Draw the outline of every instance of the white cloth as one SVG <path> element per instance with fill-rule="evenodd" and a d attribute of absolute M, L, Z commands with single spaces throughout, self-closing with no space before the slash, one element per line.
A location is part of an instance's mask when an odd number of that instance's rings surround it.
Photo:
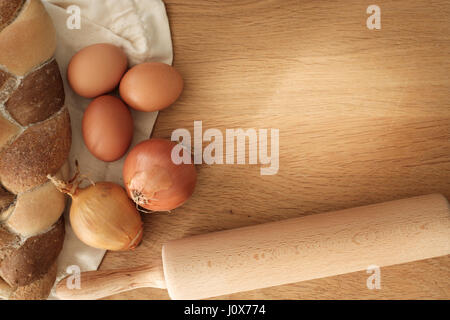
<path fill-rule="evenodd" d="M 52 19 L 57 32 L 57 42 L 56 59 L 59 65 L 64 82 L 66 97 L 66 103 L 70 112 L 73 136 L 71 153 L 69 159 L 72 170 L 75 159 L 79 161 L 81 171 L 95 181 L 111 181 L 123 185 L 122 174 L 122 168 L 125 157 L 112 163 L 106 163 L 98 160 L 89 153 L 84 144 L 81 131 L 81 123 L 83 112 L 91 100 L 82 98 L 74 93 L 67 84 L 66 73 L 68 64 L 72 56 L 82 48 L 95 43 L 110 43 L 121 47 L 127 55 L 130 66 L 146 61 L 158 61 L 171 64 L 173 55 L 169 24 L 165 9 L 164 3 L 160 0 L 45 0 L 44 4 Z M 106 251 L 89 247 L 77 239 L 70 226 L 66 211 L 66 235 L 63 249 L 58 260 L 58 279 L 65 277 L 67 266 L 76 265 L 83 271 L 97 270 Z M 132 145 L 149 138 L 158 112 L 150 113 L 132 111 L 135 129 Z M 65 10 L 72 5 L 80 7 L 81 19 L 81 29 L 69 29 L 66 24 L 70 14 Z M 56 299 L 53 293 L 49 299 Z"/>

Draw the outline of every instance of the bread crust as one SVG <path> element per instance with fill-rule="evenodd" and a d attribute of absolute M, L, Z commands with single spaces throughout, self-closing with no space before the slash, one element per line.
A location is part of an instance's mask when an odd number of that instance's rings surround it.
<path fill-rule="evenodd" d="M 13 300 L 39 300 L 47 298 L 53 286 L 56 277 L 57 271 L 57 264 L 58 263 L 54 262 L 47 272 L 39 278 L 27 285 L 17 287 L 15 290 L 10 293 L 8 299 Z"/>
<path fill-rule="evenodd" d="M 0 0 L 0 31 L 5 27 L 11 23 L 17 16 L 21 9 L 25 1 L 26 0 Z"/>
<path fill-rule="evenodd" d="M 32 236 L 37 234 L 44 230 L 48 230 L 60 217 L 64 210 L 66 202 L 65 195 L 58 191 L 50 181 L 44 184 L 24 193 L 19 194 L 15 203 L 14 208 L 5 224 L 10 230 L 26 237 Z"/>
<path fill-rule="evenodd" d="M 4 227 L 5 226 L 0 225 L 0 248 L 2 248 L 2 250 L 0 250 L 0 267 L 1 265 L 3 260 L 9 256 L 19 245 L 20 247 L 20 237 L 16 234 L 11 233 L 11 232 Z"/>
<path fill-rule="evenodd" d="M 17 197 L 13 194 L 7 191 L 7 190 L 0 186 L 0 222 L 2 222 L 2 217 L 3 213 L 9 209 L 14 202 L 16 198 Z"/>
<path fill-rule="evenodd" d="M 62 216 L 54 227 L 49 231 L 33 237 L 28 238 L 19 248 L 9 253 L 2 261 L 0 265 L 0 275 L 4 281 L 14 288 L 27 285 L 40 278 L 47 272 L 58 256 L 62 248 L 64 237 L 64 220 Z"/>
<path fill-rule="evenodd" d="M 4 281 L 0 278 L 0 299 L 9 299 L 13 291 L 13 289 Z"/>
<path fill-rule="evenodd" d="M 20 131 L 20 127 L 19 127 L 6 119 L 0 116 L 0 150 L 10 142 L 14 137 L 18 135 Z"/>
<path fill-rule="evenodd" d="M 15 89 L 17 85 L 18 81 L 17 77 L 1 69 L 0 70 L 0 104 L 4 103 Z"/>
<path fill-rule="evenodd" d="M 12 94 L 5 104 L 6 111 L 21 125 L 24 126 L 45 120 L 57 112 L 63 107 L 65 98 L 63 84 L 58 65 L 54 58 L 36 70 L 33 71 L 24 78 L 18 88 Z"/>
<path fill-rule="evenodd" d="M 5 71 L 0 69 L 0 89 L 3 89 L 4 84 L 6 83 L 8 79 L 12 77 L 13 76 L 9 73 Z"/>
<path fill-rule="evenodd" d="M 0 33 L 0 64 L 7 68 L 8 71 L 18 76 L 22 76 L 39 65 L 50 59 L 54 54 L 56 47 L 56 34 L 51 19 L 40 0 L 29 0 L 25 5 L 18 17 L 10 24 L 3 29 Z"/>
<path fill-rule="evenodd" d="M 0 180 L 6 189 L 15 194 L 29 190 L 47 181 L 47 174 L 54 175 L 62 166 L 68 157 L 71 144 L 71 134 L 69 113 L 66 107 L 53 117 L 43 122 L 37 124 L 29 128 L 25 131 L 11 144 L 0 152 Z"/>
<path fill-rule="evenodd" d="M 71 143 L 71 134 L 69 113 L 64 104 L 64 89 L 58 66 L 53 57 L 56 46 L 56 34 L 51 20 L 40 0 L 0 0 L 0 298 L 13 299 L 47 299 L 56 277 L 57 267 L 56 260 L 62 248 L 64 239 L 64 223 L 62 215 L 65 205 L 65 196 L 57 191 L 47 178 L 47 174 L 55 175 L 59 169 L 62 174 L 67 174 L 67 160 Z"/>

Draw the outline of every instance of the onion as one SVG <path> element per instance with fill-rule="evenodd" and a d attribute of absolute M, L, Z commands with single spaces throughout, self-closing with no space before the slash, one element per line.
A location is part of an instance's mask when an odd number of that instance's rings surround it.
<path fill-rule="evenodd" d="M 143 233 L 143 225 L 140 214 L 137 210 L 135 205 L 128 197 L 124 189 L 120 186 L 111 182 L 102 182 L 94 183 L 86 188 L 80 188 L 78 187 L 83 179 L 77 179 L 79 174 L 78 171 L 76 175 L 72 180 L 67 183 L 59 180 L 54 177 L 49 177 L 58 189 L 62 192 L 70 195 L 72 199 L 72 203 L 70 211 L 70 221 L 74 232 L 79 239 L 86 244 L 92 247 L 109 250 L 120 251 L 133 249 L 140 243 Z"/>
<path fill-rule="evenodd" d="M 133 148 L 128 155 L 125 161 L 123 169 L 123 175 L 125 186 L 129 195 L 135 203 L 144 208 L 153 211 L 169 211 L 182 205 L 192 194 L 195 188 L 196 180 L 196 172 L 193 164 L 175 164 L 172 160 L 171 156 L 172 150 L 178 143 L 169 140 L 159 139 L 150 139 L 140 143 Z"/>

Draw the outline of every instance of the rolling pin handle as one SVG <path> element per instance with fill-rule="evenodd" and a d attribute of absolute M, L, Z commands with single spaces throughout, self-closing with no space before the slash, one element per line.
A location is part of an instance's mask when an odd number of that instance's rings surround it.
<path fill-rule="evenodd" d="M 74 275 L 66 277 L 58 282 L 55 289 L 55 293 L 58 298 L 66 300 L 87 300 L 98 299 L 123 292 L 144 287 L 149 287 L 166 289 L 162 264 L 155 264 L 153 265 L 148 265 L 132 268 L 128 268 L 112 270 L 81 272 L 80 277 L 79 285 L 69 284 L 70 278 Z"/>

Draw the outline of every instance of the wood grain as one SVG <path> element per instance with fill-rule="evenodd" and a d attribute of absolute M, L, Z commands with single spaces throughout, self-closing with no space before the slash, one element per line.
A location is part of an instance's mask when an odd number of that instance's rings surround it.
<path fill-rule="evenodd" d="M 166 288 L 162 263 L 153 263 L 155 264 L 132 268 L 128 268 L 102 271 L 100 270 L 84 272 L 81 274 L 80 285 L 79 289 L 75 290 L 67 285 L 71 282 L 70 276 L 63 279 L 58 282 L 55 289 L 55 293 L 58 298 L 66 300 L 95 300 L 107 296 L 125 291 L 143 287 L 162 288 Z"/>
<path fill-rule="evenodd" d="M 261 177 L 258 165 L 198 165 L 198 184 L 194 195 L 184 206 L 170 213 L 146 214 L 144 243 L 133 252 L 108 253 L 101 267 L 105 269 L 138 266 L 160 258 L 161 245 L 168 240 L 196 234 L 329 211 L 437 192 L 450 198 L 450 4 L 446 1 L 376 1 L 381 8 L 382 30 L 367 30 L 366 23 L 368 3 L 357 1 L 195 1 L 167 0 L 166 4 L 171 26 L 175 56 L 175 66 L 185 78 L 185 89 L 178 103 L 160 113 L 153 136 L 168 139 L 175 128 L 193 128 L 193 120 L 202 120 L 204 129 L 217 128 L 223 132 L 228 128 L 278 128 L 280 132 L 280 169 L 277 175 Z M 366 286 L 367 273 L 361 272 L 226 296 L 221 298 L 246 299 L 386 299 L 450 298 L 450 257 L 445 257 L 382 268 L 382 290 L 369 290 Z M 168 299 L 167 292 L 156 289 L 139 289 L 111 297 L 111 299 Z"/>

